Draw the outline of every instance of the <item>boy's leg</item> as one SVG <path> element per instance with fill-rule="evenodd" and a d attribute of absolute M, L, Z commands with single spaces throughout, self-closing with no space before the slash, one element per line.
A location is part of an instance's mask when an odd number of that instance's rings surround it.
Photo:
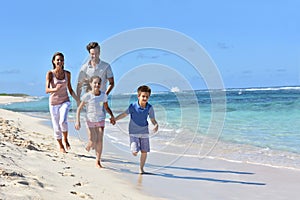
<path fill-rule="evenodd" d="M 150 149 L 149 138 L 140 138 L 140 146 L 141 150 L 140 165 L 140 172 L 141 174 L 145 173 L 144 168 L 146 162 L 147 156 L 147 152 L 150 152 Z"/>
<path fill-rule="evenodd" d="M 139 148 L 140 144 L 139 146 L 140 141 L 139 143 L 139 138 L 132 136 L 130 136 L 130 149 L 133 155 L 136 156 L 137 156 L 138 153 L 140 149 Z"/>
<path fill-rule="evenodd" d="M 140 164 L 140 174 L 141 174 L 145 173 L 144 168 L 145 163 L 147 158 L 147 152 L 141 151 Z"/>

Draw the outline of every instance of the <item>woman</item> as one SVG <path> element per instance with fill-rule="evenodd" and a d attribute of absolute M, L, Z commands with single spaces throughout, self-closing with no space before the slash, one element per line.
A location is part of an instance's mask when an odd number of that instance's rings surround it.
<path fill-rule="evenodd" d="M 67 121 L 68 113 L 70 106 L 71 105 L 67 90 L 68 90 L 72 97 L 78 102 L 79 100 L 73 90 L 71 84 L 71 72 L 64 70 L 64 56 L 61 52 L 57 52 L 53 55 L 52 62 L 53 66 L 53 70 L 48 71 L 46 77 L 46 93 L 50 93 L 49 103 L 49 107 L 54 131 L 54 138 L 58 141 L 59 147 L 61 152 L 66 153 L 66 149 L 68 150 L 70 149 L 70 145 L 68 141 L 68 125 Z M 64 146 L 62 142 L 63 137 L 65 142 L 66 148 Z"/>

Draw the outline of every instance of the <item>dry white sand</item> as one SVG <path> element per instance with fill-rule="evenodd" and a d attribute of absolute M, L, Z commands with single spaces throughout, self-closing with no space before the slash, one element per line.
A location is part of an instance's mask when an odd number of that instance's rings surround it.
<path fill-rule="evenodd" d="M 300 170 L 296 169 L 258 165 L 258 164 L 230 162 L 225 160 L 208 158 L 200 159 L 196 157 L 181 155 L 171 154 L 167 155 L 155 152 L 150 153 L 147 161 L 146 168 L 152 174 L 138 175 L 138 157 L 133 157 L 127 152 L 122 151 L 106 140 L 104 145 L 103 160 L 104 169 L 98 169 L 94 166 L 95 162 L 94 155 L 85 151 L 82 142 L 75 137 L 70 139 L 72 149 L 66 154 L 59 153 L 57 143 L 53 138 L 51 127 L 40 123 L 50 122 L 45 119 L 40 119 L 17 113 L 0 109 L 0 145 L 1 149 L 0 172 L 0 199 L 158 199 L 158 197 L 168 199 L 254 199 L 258 200 L 263 199 L 281 200 L 290 199 L 298 199 L 299 193 Z M 118 131 L 117 127 L 107 126 L 105 132 L 107 134 L 112 131 Z M 174 160 L 170 165 L 165 165 L 165 160 Z"/>
<path fill-rule="evenodd" d="M 26 101 L 26 97 L 22 97 L 6 96 L 0 96 L 0 104 L 3 104 L 17 102 L 22 102 Z"/>

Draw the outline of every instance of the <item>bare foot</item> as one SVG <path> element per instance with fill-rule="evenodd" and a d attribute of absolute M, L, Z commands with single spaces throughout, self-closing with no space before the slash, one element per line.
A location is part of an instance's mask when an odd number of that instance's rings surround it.
<path fill-rule="evenodd" d="M 89 152 L 91 147 L 88 145 L 87 145 L 85 149 L 87 149 L 85 150 Z"/>
<path fill-rule="evenodd" d="M 86 147 L 85 149 L 89 152 L 93 145 L 93 143 L 91 142 L 89 142 Z"/>
<path fill-rule="evenodd" d="M 96 161 L 96 167 L 99 168 L 104 168 L 100 163 L 100 161 Z"/>
<path fill-rule="evenodd" d="M 138 155 L 138 152 L 132 152 L 133 155 L 136 156 Z"/>
<path fill-rule="evenodd" d="M 67 153 L 64 147 L 60 147 L 60 152 L 65 153 Z"/>
<path fill-rule="evenodd" d="M 71 149 L 70 145 L 68 141 L 65 141 L 66 145 L 66 149 L 69 150 Z"/>
<path fill-rule="evenodd" d="M 147 173 L 142 169 L 140 169 L 139 174 L 142 174 L 140 175 L 145 174 Z"/>

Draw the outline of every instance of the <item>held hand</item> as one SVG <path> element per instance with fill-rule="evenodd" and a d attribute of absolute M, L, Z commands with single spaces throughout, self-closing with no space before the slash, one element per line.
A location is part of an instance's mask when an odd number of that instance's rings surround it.
<path fill-rule="evenodd" d="M 113 125 L 117 124 L 116 123 L 115 118 L 113 117 L 110 118 L 110 123 Z"/>
<path fill-rule="evenodd" d="M 76 122 L 75 127 L 76 130 L 79 130 L 81 126 L 80 127 L 80 122 Z"/>
<path fill-rule="evenodd" d="M 158 124 L 156 124 L 153 129 L 153 131 L 154 133 L 158 131 Z"/>

